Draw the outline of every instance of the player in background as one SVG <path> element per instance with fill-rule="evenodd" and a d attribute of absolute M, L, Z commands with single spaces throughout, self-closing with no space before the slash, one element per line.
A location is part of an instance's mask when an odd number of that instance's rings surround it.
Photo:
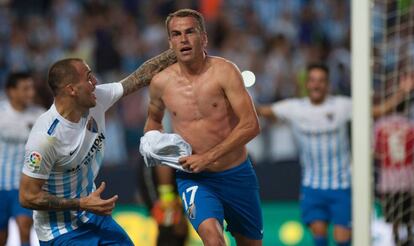
<path fill-rule="evenodd" d="M 61 60 L 53 64 L 49 70 L 48 83 L 54 95 L 54 103 L 46 113 L 42 114 L 36 122 L 31 132 L 27 143 L 23 172 L 20 185 L 20 202 L 23 206 L 34 210 L 34 226 L 41 245 L 103 245 L 107 244 L 126 245 L 133 245 L 126 233 L 110 216 L 118 198 L 116 194 L 108 199 L 101 198 L 101 194 L 106 187 L 104 182 L 96 189 L 94 182 L 103 160 L 105 141 L 105 111 L 119 99 L 149 84 L 154 75 L 169 65 L 173 64 L 176 60 L 174 53 L 169 50 L 146 62 L 125 79 L 119 82 L 97 85 L 97 80 L 89 67 L 83 60 L 74 58 Z"/>
<path fill-rule="evenodd" d="M 284 120 L 291 124 L 294 135 L 299 147 L 300 161 L 302 165 L 302 182 L 300 202 L 302 220 L 311 230 L 315 246 L 323 246 L 328 245 L 327 231 L 329 222 L 334 225 L 333 235 L 337 246 L 346 246 L 351 244 L 351 159 L 347 127 L 347 123 L 351 120 L 352 112 L 352 103 L 350 97 L 329 95 L 329 70 L 324 64 L 310 64 L 307 69 L 308 75 L 306 85 L 308 97 L 287 99 L 266 106 L 257 106 L 257 111 L 260 116 L 273 120 Z M 399 90 L 390 97 L 382 104 L 373 107 L 373 116 L 377 117 L 393 109 L 413 89 L 413 80 L 409 76 L 401 81 Z"/>
<path fill-rule="evenodd" d="M 385 220 L 393 225 L 393 230 L 394 240 L 397 246 L 407 245 L 413 245 L 414 241 L 412 229 L 414 221 L 414 150 L 414 122 L 408 118 L 405 110 L 407 102 L 403 102 L 397 107 L 395 112 L 380 118 L 375 122 L 374 129 L 374 150 L 378 173 L 377 191 L 383 208 Z M 405 236 L 400 235 L 401 228 L 406 229 Z"/>
<path fill-rule="evenodd" d="M 29 73 L 21 72 L 16 72 L 9 75 L 5 84 L 6 100 L 0 102 L 0 194 L 0 245 L 5 245 L 7 241 L 8 231 L 8 223 L 10 218 L 14 218 L 17 224 L 19 230 L 21 246 L 30 245 L 30 231 L 33 223 L 32 218 L 32 211 L 21 207 L 18 200 L 20 175 L 24 160 L 25 144 L 29 136 L 30 131 L 36 120 L 45 110 L 32 104 L 35 94 L 34 83 Z"/>

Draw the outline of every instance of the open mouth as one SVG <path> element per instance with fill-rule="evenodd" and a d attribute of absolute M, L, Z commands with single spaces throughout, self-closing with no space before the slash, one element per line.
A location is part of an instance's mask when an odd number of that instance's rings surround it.
<path fill-rule="evenodd" d="M 313 88 L 309 91 L 317 93 L 321 93 L 322 91 L 322 89 L 320 88 Z"/>
<path fill-rule="evenodd" d="M 189 52 L 193 49 L 190 47 L 184 47 L 180 49 L 180 51 L 182 54 L 186 54 L 191 53 Z"/>

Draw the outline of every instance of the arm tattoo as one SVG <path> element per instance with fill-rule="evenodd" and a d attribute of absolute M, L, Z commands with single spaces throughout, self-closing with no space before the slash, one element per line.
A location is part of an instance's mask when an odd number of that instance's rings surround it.
<path fill-rule="evenodd" d="M 177 61 L 176 56 L 173 50 L 170 49 L 147 61 L 143 64 L 135 71 L 126 78 L 121 81 L 124 91 L 124 96 L 129 94 L 141 88 L 149 85 L 152 77 L 167 67 L 173 64 Z"/>
<path fill-rule="evenodd" d="M 46 193 L 43 193 L 39 198 L 36 203 L 33 203 L 31 208 L 37 210 L 58 210 L 56 211 L 65 210 L 76 210 L 80 209 L 80 200 L 75 198 L 73 199 L 60 198 Z"/>

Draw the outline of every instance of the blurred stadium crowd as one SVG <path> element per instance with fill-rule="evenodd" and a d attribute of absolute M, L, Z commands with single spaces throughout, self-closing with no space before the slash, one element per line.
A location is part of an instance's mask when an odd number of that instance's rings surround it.
<path fill-rule="evenodd" d="M 186 7 L 200 10 L 205 16 L 209 37 L 208 54 L 219 55 L 234 61 L 241 70 L 252 70 L 256 75 L 256 84 L 248 89 L 257 103 L 270 103 L 284 98 L 304 95 L 305 70 L 307 63 L 324 60 L 331 70 L 331 89 L 334 94 L 350 95 L 350 1 L 310 0 L 293 0 L 285 1 L 263 0 L 183 0 L 179 1 L 163 0 L 0 0 L 0 85 L 2 86 L 8 73 L 12 71 L 30 71 L 34 76 L 38 93 L 37 102 L 47 108 L 53 102 L 46 81 L 48 67 L 57 60 L 66 57 L 80 57 L 88 62 L 101 83 L 119 80 L 137 68 L 142 62 L 168 48 L 167 35 L 164 25 L 164 20 L 167 15 L 177 9 Z M 127 163 L 129 158 L 136 159 L 138 140 L 141 135 L 146 116 L 148 98 L 145 89 L 123 100 L 112 109 L 108 115 L 107 128 L 108 140 L 105 161 L 114 164 Z M 267 134 L 275 128 L 264 125 L 260 138 L 249 146 L 260 155 L 259 161 L 272 161 L 270 138 L 273 134 Z"/>

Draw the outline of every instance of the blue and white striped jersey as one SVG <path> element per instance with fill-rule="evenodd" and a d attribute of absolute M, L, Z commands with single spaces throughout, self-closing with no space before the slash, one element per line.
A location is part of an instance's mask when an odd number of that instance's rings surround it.
<path fill-rule="evenodd" d="M 0 102 L 0 190 L 10 190 L 19 189 L 20 176 L 23 165 L 25 150 L 25 144 L 29 136 L 30 131 L 36 120 L 45 110 L 39 107 L 31 106 L 22 111 L 16 111 L 6 99 L 5 101 Z"/>
<path fill-rule="evenodd" d="M 37 120 L 30 134 L 26 147 L 25 163 L 23 169 L 23 173 L 31 177 L 46 180 L 43 190 L 58 197 L 71 198 L 85 197 L 95 190 L 94 180 L 101 166 L 104 153 L 105 137 L 105 111 L 123 95 L 123 89 L 121 83 L 112 83 L 97 86 L 95 92 L 97 103 L 95 107 L 90 109 L 89 114 L 82 117 L 78 123 L 71 122 L 62 117 L 57 111 L 54 105 Z M 34 226 L 39 240 L 48 241 L 58 236 L 78 228 L 81 224 L 87 222 L 94 214 L 83 211 L 34 211 Z"/>
<path fill-rule="evenodd" d="M 351 120 L 352 108 L 351 99 L 343 96 L 330 96 L 320 105 L 313 105 L 308 98 L 298 99 L 289 99 L 278 102 L 272 105 L 272 109 L 277 118 L 284 119 L 291 123 L 294 135 L 299 147 L 299 151 L 302 168 L 302 186 L 318 189 L 345 189 L 350 187 L 351 183 L 351 160 L 348 135 L 347 130 L 347 122 Z"/>

